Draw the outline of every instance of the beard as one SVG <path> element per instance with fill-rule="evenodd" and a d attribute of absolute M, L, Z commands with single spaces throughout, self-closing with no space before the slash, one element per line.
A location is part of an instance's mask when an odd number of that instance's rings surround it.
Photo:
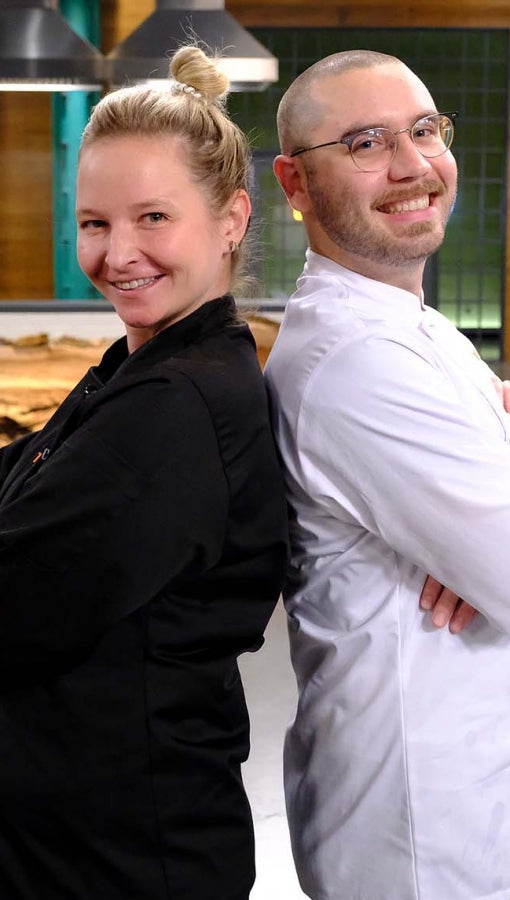
<path fill-rule="evenodd" d="M 308 173 L 308 190 L 316 218 L 329 239 L 341 250 L 376 263 L 397 267 L 405 267 L 425 260 L 437 250 L 443 242 L 446 225 L 454 202 L 454 196 L 445 207 L 445 211 L 439 228 L 431 222 L 416 222 L 403 225 L 400 234 L 388 232 L 365 211 L 350 187 L 343 184 L 341 192 L 320 185 L 311 168 Z M 411 192 L 395 191 L 374 201 L 370 207 L 376 213 L 378 208 L 385 204 L 409 198 Z M 424 193 L 431 193 L 446 200 L 446 189 L 441 181 L 430 179 L 419 184 Z"/>

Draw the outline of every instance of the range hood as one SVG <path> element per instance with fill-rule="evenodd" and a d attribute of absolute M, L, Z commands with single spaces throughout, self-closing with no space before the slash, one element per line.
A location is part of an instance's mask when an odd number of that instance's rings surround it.
<path fill-rule="evenodd" d="M 229 78 L 233 90 L 261 90 L 278 80 L 278 60 L 267 50 L 225 10 L 223 0 L 156 0 L 156 9 L 129 37 L 110 52 L 105 58 L 105 73 L 107 82 L 112 86 L 120 86 L 131 82 L 150 81 L 168 78 L 169 58 L 178 47 L 190 40 L 204 43 L 208 48 L 221 53 L 221 66 Z"/>
<path fill-rule="evenodd" d="M 96 48 L 77 34 L 57 10 L 56 0 L 0 0 L 0 90 L 34 90 L 57 91 L 97 89 L 101 87 L 104 58 Z"/>

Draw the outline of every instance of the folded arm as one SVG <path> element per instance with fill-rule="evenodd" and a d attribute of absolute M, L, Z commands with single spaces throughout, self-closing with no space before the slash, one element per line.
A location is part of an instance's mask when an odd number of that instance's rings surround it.
<path fill-rule="evenodd" d="M 510 600 L 507 587 L 510 582 L 510 450 L 502 426 L 487 402 L 487 414 L 483 423 L 442 369 L 420 353 L 420 347 L 411 348 L 394 340 L 377 336 L 334 351 L 322 367 L 322 376 L 315 386 L 312 378 L 303 400 L 306 426 L 299 438 L 303 453 L 322 465 L 321 477 L 327 482 L 327 491 L 357 499 L 360 522 L 451 592 L 444 597 L 448 609 L 457 609 L 457 596 L 481 612 L 496 626 L 510 634 Z M 468 619 L 469 612 L 459 607 L 457 625 Z M 480 400 L 473 385 L 473 397 Z"/>

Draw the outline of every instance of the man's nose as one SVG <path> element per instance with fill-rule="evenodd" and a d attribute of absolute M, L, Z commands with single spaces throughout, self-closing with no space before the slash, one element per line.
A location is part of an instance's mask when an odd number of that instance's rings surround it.
<path fill-rule="evenodd" d="M 431 170 L 431 164 L 430 160 L 423 156 L 415 144 L 413 140 L 409 129 L 402 129 L 395 134 L 395 139 L 396 145 L 388 173 L 390 178 L 397 180 L 407 177 L 415 177 L 422 176 Z"/>

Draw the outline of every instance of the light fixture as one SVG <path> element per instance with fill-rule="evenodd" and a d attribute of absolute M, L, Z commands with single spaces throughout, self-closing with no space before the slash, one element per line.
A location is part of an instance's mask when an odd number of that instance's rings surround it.
<path fill-rule="evenodd" d="M 102 88 L 102 69 L 104 58 L 96 48 L 77 34 L 57 10 L 56 0 L 0 0 L 0 91 L 11 90 L 37 90 L 50 91 L 93 90 Z"/>
<path fill-rule="evenodd" d="M 112 87 L 134 82 L 161 80 L 168 78 L 169 58 L 176 49 L 189 39 L 204 43 L 210 49 L 221 53 L 221 66 L 229 78 L 232 90 L 260 90 L 278 80 L 278 60 L 265 48 L 224 9 L 224 0 L 156 0 L 156 9 L 136 30 L 106 56 L 105 65 L 106 79 Z"/>

